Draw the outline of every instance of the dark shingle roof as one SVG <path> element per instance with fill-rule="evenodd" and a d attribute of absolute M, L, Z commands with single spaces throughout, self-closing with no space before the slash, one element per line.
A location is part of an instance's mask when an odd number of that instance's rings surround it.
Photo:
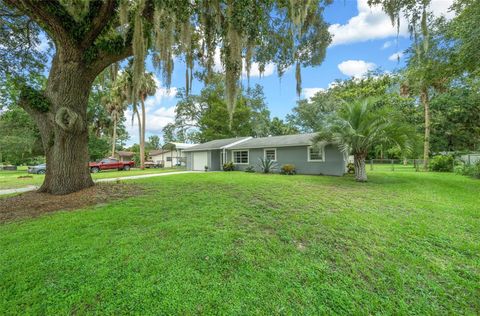
<path fill-rule="evenodd" d="M 120 156 L 125 157 L 134 156 L 135 154 L 134 152 L 126 151 L 119 151 L 116 153 Z"/>
<path fill-rule="evenodd" d="M 236 149 L 259 148 L 280 147 L 301 146 L 305 146 L 312 145 L 312 140 L 316 133 L 310 133 L 306 134 L 299 134 L 293 135 L 275 136 L 267 137 L 253 138 L 229 147 L 228 149 Z"/>
<path fill-rule="evenodd" d="M 215 140 L 197 145 L 191 147 L 183 150 L 186 152 L 189 151 L 193 151 L 210 150 L 219 149 L 223 147 L 234 143 L 245 139 L 248 139 L 250 137 L 237 137 L 239 138 L 235 138 L 223 139 Z"/>

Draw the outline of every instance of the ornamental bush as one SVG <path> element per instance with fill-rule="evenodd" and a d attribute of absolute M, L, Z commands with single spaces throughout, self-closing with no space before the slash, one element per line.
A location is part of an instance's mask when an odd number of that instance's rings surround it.
<path fill-rule="evenodd" d="M 430 161 L 429 167 L 431 171 L 444 172 L 453 172 L 454 164 L 454 159 L 452 156 L 442 155 L 437 155 L 439 156 L 434 156 Z"/>
<path fill-rule="evenodd" d="M 286 164 L 281 167 L 281 173 L 287 175 L 292 175 L 296 174 L 296 169 L 295 165 L 291 164 Z"/>
<path fill-rule="evenodd" d="M 255 169 L 253 165 L 252 167 L 251 165 L 247 167 L 246 166 L 245 172 L 250 173 L 255 173 Z"/>
<path fill-rule="evenodd" d="M 347 164 L 347 173 L 350 174 L 354 174 L 355 172 L 355 167 L 354 163 L 351 163 L 351 162 Z"/>
<path fill-rule="evenodd" d="M 270 173 L 271 173 L 278 169 L 278 166 L 276 162 L 272 160 L 268 159 L 264 159 L 260 158 L 259 161 L 259 167 L 262 171 L 262 172 L 267 174 Z"/>
<path fill-rule="evenodd" d="M 232 171 L 234 170 L 234 166 L 233 162 L 227 162 L 223 164 L 223 170 L 226 171 Z"/>

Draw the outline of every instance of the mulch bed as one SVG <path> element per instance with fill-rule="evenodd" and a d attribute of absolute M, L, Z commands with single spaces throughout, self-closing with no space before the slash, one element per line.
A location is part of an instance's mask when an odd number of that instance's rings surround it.
<path fill-rule="evenodd" d="M 117 183 L 102 183 L 80 191 L 66 195 L 53 195 L 45 193 L 31 192 L 27 192 L 22 194 L 4 198 L 0 198 L 0 223 L 8 222 L 13 220 L 36 217 L 46 213 L 62 210 L 74 210 L 97 204 L 101 204 L 115 200 L 134 196 L 142 194 L 144 190 L 141 186 L 129 184 Z"/>

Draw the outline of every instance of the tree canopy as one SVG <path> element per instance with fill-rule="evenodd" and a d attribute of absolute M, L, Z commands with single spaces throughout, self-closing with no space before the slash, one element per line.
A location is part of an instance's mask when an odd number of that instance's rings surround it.
<path fill-rule="evenodd" d="M 221 138 L 244 136 L 267 136 L 269 132 L 270 113 L 266 106 L 262 89 L 259 85 L 251 89 L 242 90 L 237 97 L 237 108 L 232 117 L 232 122 L 228 124 L 229 117 L 228 108 L 225 100 L 226 86 L 220 75 L 214 75 L 210 81 L 201 91 L 199 95 L 186 94 L 184 90 L 180 90 L 178 95 L 179 101 L 176 106 L 175 113 L 175 121 L 165 127 L 164 132 L 167 141 L 180 141 L 203 142 Z"/>
<path fill-rule="evenodd" d="M 238 91 L 238 82 L 243 70 L 248 76 L 253 62 L 258 62 L 261 73 L 267 63 L 274 62 L 280 75 L 292 64 L 296 65 L 297 89 L 300 94 L 300 66 L 320 65 L 325 56 L 325 51 L 330 41 L 330 35 L 322 16 L 324 6 L 331 2 L 322 0 L 310 1 L 223 1 L 219 0 L 193 1 L 114 0 L 54 1 L 47 2 L 2 0 L 1 9 L 6 22 L 1 31 L 9 35 L 1 54 L 11 53 L 2 61 L 10 63 L 14 60 L 29 61 L 41 61 L 44 56 L 37 50 L 21 51 L 11 50 L 12 46 L 19 49 L 39 44 L 40 29 L 45 31 L 54 43 L 58 54 L 68 47 L 78 48 L 87 67 L 101 68 L 130 55 L 134 55 L 133 72 L 134 82 L 138 84 L 143 73 L 146 55 L 151 52 L 155 66 L 164 76 L 164 81 L 168 86 L 174 66 L 174 55 L 181 56 L 187 66 L 186 79 L 186 94 L 190 91 L 194 65 L 198 65 L 209 74 L 213 70 L 215 53 L 220 51 L 222 64 L 225 70 L 226 94 L 228 108 L 231 115 L 235 109 L 236 95 Z M 33 52 L 38 58 L 29 58 Z"/>

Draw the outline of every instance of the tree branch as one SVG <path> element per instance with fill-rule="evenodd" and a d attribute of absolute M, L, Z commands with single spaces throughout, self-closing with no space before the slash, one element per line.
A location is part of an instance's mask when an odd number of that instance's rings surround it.
<path fill-rule="evenodd" d="M 89 65 L 89 74 L 94 78 L 105 69 L 105 68 L 114 63 L 122 60 L 128 57 L 133 55 L 133 46 L 127 44 L 121 51 L 113 53 L 111 52 L 101 51 L 98 55 L 96 59 Z"/>
<path fill-rule="evenodd" d="M 90 13 L 93 16 L 90 21 L 90 30 L 85 35 L 81 43 L 81 47 L 88 48 L 95 40 L 101 33 L 111 20 L 115 14 L 116 10 L 117 2 L 116 0 L 106 0 L 102 2 L 101 6 L 98 10 L 97 7 L 91 3 L 90 6 L 91 6 L 90 10 L 95 12 Z"/>
<path fill-rule="evenodd" d="M 41 111 L 33 106 L 32 101 L 27 95 L 21 95 L 18 101 L 18 105 L 26 111 L 36 122 L 42 137 L 43 146 L 44 146 L 45 151 L 48 147 L 48 141 L 50 137 L 53 132 L 53 120 L 51 116 L 48 112 Z"/>
<path fill-rule="evenodd" d="M 76 23 L 66 11 L 64 7 L 57 0 L 45 0 L 41 1 L 31 0 L 2 0 L 8 5 L 17 9 L 24 14 L 30 17 L 45 30 L 56 43 L 68 43 L 76 46 L 76 42 L 68 30 L 66 26 L 74 27 Z"/>

